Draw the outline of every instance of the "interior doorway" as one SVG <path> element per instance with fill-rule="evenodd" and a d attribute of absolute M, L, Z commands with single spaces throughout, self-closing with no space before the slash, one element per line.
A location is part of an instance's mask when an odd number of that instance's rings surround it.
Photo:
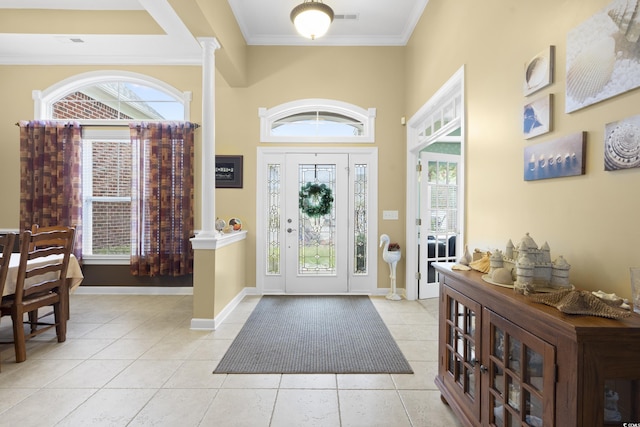
<path fill-rule="evenodd" d="M 256 283 L 260 293 L 323 294 L 364 293 L 377 294 L 377 148 L 268 148 L 258 147 L 256 242 Z"/>
<path fill-rule="evenodd" d="M 438 276 L 431 266 L 434 261 L 455 261 L 464 250 L 464 229 L 465 207 L 464 201 L 465 137 L 464 66 L 459 69 L 407 123 L 407 223 L 406 244 L 409 249 L 406 255 L 407 299 L 438 297 L 439 291 Z"/>

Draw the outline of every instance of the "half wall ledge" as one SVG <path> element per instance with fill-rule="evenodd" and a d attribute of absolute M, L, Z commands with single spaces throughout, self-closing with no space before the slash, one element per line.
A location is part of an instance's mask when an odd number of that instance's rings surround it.
<path fill-rule="evenodd" d="M 222 233 L 214 235 L 210 235 L 199 233 L 193 238 L 190 241 L 194 250 L 208 250 L 217 249 L 241 240 L 246 239 L 247 231 L 245 230 L 241 230 L 230 233 Z"/>
<path fill-rule="evenodd" d="M 236 304 L 246 285 L 246 230 L 216 235 L 198 234 L 191 241 L 194 252 L 193 292 L 193 317 L 191 323 L 192 329 L 215 329 L 223 317 L 229 305 Z"/>

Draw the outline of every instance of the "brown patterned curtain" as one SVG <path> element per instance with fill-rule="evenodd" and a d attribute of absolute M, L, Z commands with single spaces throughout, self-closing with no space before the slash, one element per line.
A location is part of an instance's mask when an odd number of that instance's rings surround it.
<path fill-rule="evenodd" d="M 132 274 L 138 276 L 179 276 L 193 273 L 193 255 L 189 239 L 193 236 L 194 223 L 193 215 L 194 177 L 193 166 L 194 156 L 194 124 L 186 122 L 182 123 L 130 123 L 130 130 L 133 157 L 132 162 L 132 222 L 131 237 L 132 241 L 131 270 Z"/>
<path fill-rule="evenodd" d="M 20 187 L 20 230 L 30 229 L 33 223 L 44 227 L 58 225 L 76 227 L 74 255 L 81 260 L 82 248 L 82 186 L 81 179 L 82 135 L 81 126 L 76 122 L 67 123 L 51 121 L 20 121 L 20 168 L 21 172 Z"/>

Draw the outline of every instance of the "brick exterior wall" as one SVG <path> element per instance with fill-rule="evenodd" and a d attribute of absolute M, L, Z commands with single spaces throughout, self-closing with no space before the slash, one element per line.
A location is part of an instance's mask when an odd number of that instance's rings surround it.
<path fill-rule="evenodd" d="M 53 106 L 53 119 L 119 119 L 130 120 L 134 118 L 123 115 L 118 116 L 118 111 L 80 92 L 74 92 L 56 102 Z"/>
<path fill-rule="evenodd" d="M 107 141 L 93 141 L 93 196 L 98 197 L 131 197 L 131 145 L 127 143 Z M 93 254 L 130 254 L 130 246 L 131 202 L 93 202 Z"/>
<path fill-rule="evenodd" d="M 115 197 L 131 197 L 131 145 L 124 143 L 109 141 L 96 141 L 93 145 L 93 196 L 98 197 L 110 196 Z M 130 202 L 93 202 L 93 219 L 92 240 L 93 254 L 130 254 L 130 227 L 131 221 Z M 56 102 L 53 106 L 53 119 L 133 119 L 127 116 L 118 116 L 118 111 L 80 92 L 74 92 Z"/>

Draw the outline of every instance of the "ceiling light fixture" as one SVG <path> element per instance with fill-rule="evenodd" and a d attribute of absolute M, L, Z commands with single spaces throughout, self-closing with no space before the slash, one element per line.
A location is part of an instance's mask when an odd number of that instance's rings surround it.
<path fill-rule="evenodd" d="M 291 20 L 300 34 L 305 37 L 313 40 L 316 38 L 321 37 L 327 32 L 334 17 L 334 13 L 331 7 L 325 4 L 320 0 L 307 0 L 292 9 L 290 16 Z"/>

